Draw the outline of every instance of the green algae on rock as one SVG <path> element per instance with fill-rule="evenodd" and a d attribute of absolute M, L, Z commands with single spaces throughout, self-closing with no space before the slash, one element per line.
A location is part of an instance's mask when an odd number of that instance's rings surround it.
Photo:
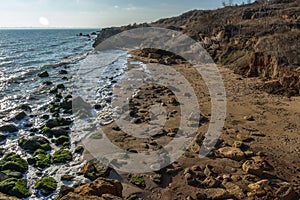
<path fill-rule="evenodd" d="M 20 138 L 18 142 L 21 148 L 30 153 L 34 153 L 37 149 L 42 149 L 46 151 L 47 151 L 51 150 L 50 143 L 47 139 L 43 137 L 33 136 L 34 137 L 27 138 L 27 139 L 23 137 L 21 139 Z"/>
<path fill-rule="evenodd" d="M 3 170 L 12 170 L 23 173 L 28 170 L 28 163 L 17 154 L 15 153 L 9 153 L 4 156 L 4 157 L 0 162 L 0 169 Z"/>
<path fill-rule="evenodd" d="M 24 179 L 10 178 L 0 182 L 0 192 L 10 195 L 15 196 L 19 198 L 24 198 L 29 196 L 29 193 L 27 187 L 27 181 Z"/>
<path fill-rule="evenodd" d="M 65 163 L 69 161 L 72 161 L 72 156 L 71 152 L 63 148 L 60 149 L 53 154 L 53 163 Z"/>
<path fill-rule="evenodd" d="M 46 178 L 42 178 L 37 180 L 35 185 L 35 189 L 40 190 L 42 194 L 47 196 L 48 195 L 49 195 L 54 192 L 57 188 L 57 183 L 55 179 L 51 177 L 44 177 Z"/>
<path fill-rule="evenodd" d="M 145 181 L 143 177 L 144 176 L 139 175 L 131 174 L 128 175 L 129 182 L 139 187 L 145 187 L 146 185 Z"/>

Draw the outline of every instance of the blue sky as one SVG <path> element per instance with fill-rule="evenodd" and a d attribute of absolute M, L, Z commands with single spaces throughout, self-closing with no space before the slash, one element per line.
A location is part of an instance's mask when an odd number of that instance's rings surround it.
<path fill-rule="evenodd" d="M 137 22 L 150 22 L 162 18 L 175 16 L 192 9 L 212 9 L 222 7 L 222 0 L 0 0 L 0 27 L 83 27 L 102 27 L 117 26 Z M 239 3 L 243 0 L 236 0 L 235 3 Z"/>

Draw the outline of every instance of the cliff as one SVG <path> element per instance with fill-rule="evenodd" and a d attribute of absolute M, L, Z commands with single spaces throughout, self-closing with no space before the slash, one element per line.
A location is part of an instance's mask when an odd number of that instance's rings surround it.
<path fill-rule="evenodd" d="M 115 27 L 103 29 L 99 34 L 94 44 L 94 47 L 101 42 L 111 36 L 130 29 L 150 26 L 167 28 L 180 31 L 198 41 L 210 54 L 216 63 L 233 69 L 235 73 L 243 75 L 245 77 L 261 77 L 264 82 L 259 88 L 274 94 L 282 94 L 290 96 L 298 96 L 300 93 L 300 59 L 299 55 L 300 23 L 300 14 L 299 0 L 275 0 L 277 1 L 259 2 L 238 6 L 229 6 L 215 10 L 193 10 L 176 17 L 162 19 L 152 23 L 137 24 L 119 27 Z"/>

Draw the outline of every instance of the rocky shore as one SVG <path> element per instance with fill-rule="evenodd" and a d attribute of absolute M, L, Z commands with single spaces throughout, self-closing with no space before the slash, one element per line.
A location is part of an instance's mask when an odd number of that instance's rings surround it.
<path fill-rule="evenodd" d="M 163 19 L 153 23 L 103 29 L 98 35 L 94 46 L 115 34 L 138 27 L 162 27 L 183 32 L 202 44 L 216 62 L 225 84 L 227 95 L 227 118 L 221 135 L 215 147 L 206 158 L 199 158 L 198 154 L 207 130 L 211 114 L 210 96 L 206 84 L 193 66 L 179 56 L 157 49 L 140 49 L 131 53 L 132 57 L 127 62 L 140 61 L 144 63 L 158 63 L 171 66 L 188 80 L 197 95 L 201 112 L 200 123 L 196 136 L 186 152 L 177 161 L 158 171 L 142 174 L 124 174 L 108 167 L 93 157 L 82 144 L 71 144 L 71 127 L 73 122 L 72 107 L 74 99 L 66 84 L 55 84 L 45 79 L 54 75 L 44 70 L 37 76 L 44 81 L 42 86 L 48 88 L 48 95 L 54 99 L 45 109 L 46 114 L 39 116 L 42 122 L 41 127 L 33 127 L 29 122 L 25 124 L 31 134 L 18 138 L 19 152 L 13 153 L 1 148 L 0 171 L 0 199 L 18 199 L 27 198 L 35 191 L 35 197 L 44 198 L 58 191 L 55 200 L 106 199 L 150 199 L 179 199 L 239 199 L 296 200 L 300 198 L 300 137 L 299 133 L 300 107 L 300 82 L 299 59 L 299 1 L 276 0 L 271 3 L 255 3 L 248 5 L 227 7 L 211 11 L 191 11 L 178 17 Z M 149 110 L 152 105 L 157 103 L 166 108 L 167 118 L 164 129 L 146 139 L 136 138 L 124 132 L 114 122 L 102 127 L 108 138 L 116 145 L 131 152 L 148 152 L 155 151 L 171 141 L 177 133 L 180 121 L 180 104 L 174 93 L 168 88 L 160 85 L 150 84 L 139 88 L 139 92 L 130 99 L 130 115 L 134 124 L 146 125 L 150 122 Z M 15 122 L 33 117 L 31 105 L 20 105 L 18 112 L 4 124 L 0 125 L 0 143 L 9 139 L 9 135 L 20 131 Z M 64 165 L 76 170 L 76 175 L 60 174 L 60 180 L 55 180 L 51 174 L 42 174 L 51 166 L 59 167 Z M 59 67 L 56 75 L 66 81 L 71 78 L 67 64 Z M 33 186 L 30 177 L 26 174 L 29 169 L 33 169 L 38 178 Z M 95 130 L 91 135 L 94 139 L 103 137 Z M 90 109 L 100 109 L 101 105 L 94 105 Z M 129 65 L 128 70 L 137 66 Z M 76 159 L 76 169 L 74 163 L 69 164 Z M 23 157 L 25 151 L 29 156 Z"/>

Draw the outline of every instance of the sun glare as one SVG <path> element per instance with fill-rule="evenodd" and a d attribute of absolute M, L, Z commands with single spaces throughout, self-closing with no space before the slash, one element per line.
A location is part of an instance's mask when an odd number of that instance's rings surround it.
<path fill-rule="evenodd" d="M 44 26 L 48 26 L 49 24 L 49 20 L 48 19 L 44 17 L 40 17 L 39 20 L 40 24 Z"/>

